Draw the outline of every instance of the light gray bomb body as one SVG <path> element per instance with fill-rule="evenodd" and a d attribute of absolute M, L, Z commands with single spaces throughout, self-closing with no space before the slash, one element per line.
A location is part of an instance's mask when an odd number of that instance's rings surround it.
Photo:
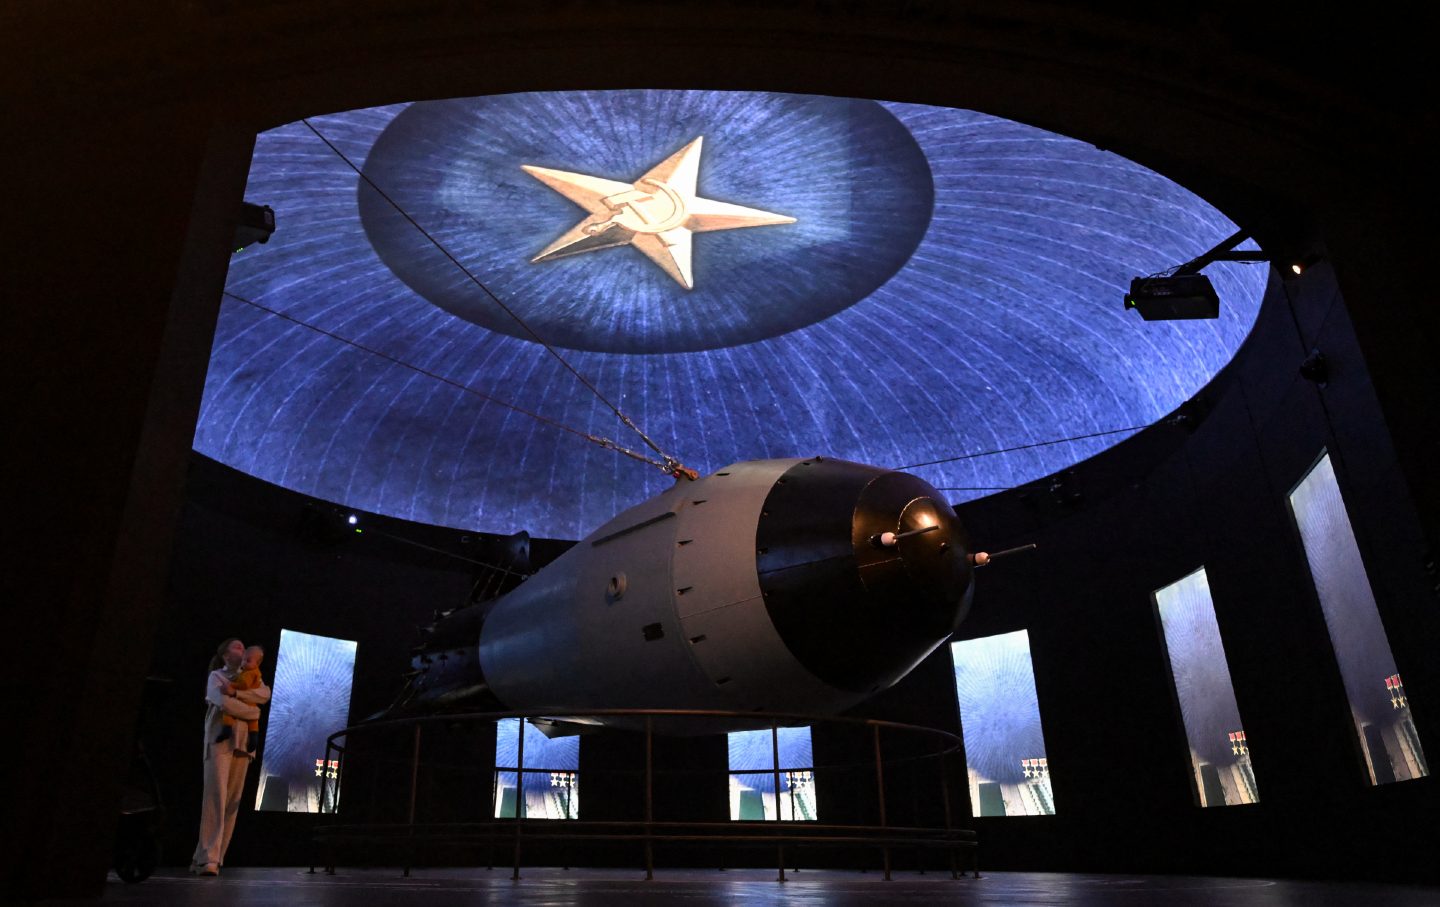
<path fill-rule="evenodd" d="M 907 474 L 836 460 L 812 458 L 739 462 L 695 481 L 678 481 L 672 488 L 616 516 L 519 586 L 493 601 L 464 608 L 436 623 L 417 658 L 410 685 L 388 715 L 435 710 L 551 710 L 558 717 L 590 709 L 657 708 L 833 714 L 898 681 L 951 634 L 968 611 L 972 590 L 968 543 L 953 511 L 930 485 Z M 606 724 L 633 725 L 635 720 L 601 719 Z"/>

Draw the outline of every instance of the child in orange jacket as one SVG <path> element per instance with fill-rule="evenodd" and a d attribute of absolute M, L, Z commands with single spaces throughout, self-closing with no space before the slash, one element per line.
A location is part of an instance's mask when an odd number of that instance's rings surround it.
<path fill-rule="evenodd" d="M 259 668 L 264 656 L 264 650 L 258 646 L 250 646 L 245 651 L 245 656 L 237 675 L 231 683 L 233 692 L 255 689 L 264 684 Z M 258 720 L 250 720 L 248 726 L 245 754 L 254 757 L 258 736 L 259 724 Z M 223 714 L 222 719 L 224 726 L 214 742 L 219 743 L 232 738 L 234 734 L 233 726 L 237 719 L 228 714 Z"/>

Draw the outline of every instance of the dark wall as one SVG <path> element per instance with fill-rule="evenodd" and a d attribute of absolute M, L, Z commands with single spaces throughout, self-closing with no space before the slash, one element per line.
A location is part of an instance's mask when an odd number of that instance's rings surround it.
<path fill-rule="evenodd" d="M 344 511 L 256 480 L 196 455 L 193 459 L 151 671 L 150 696 L 142 718 L 142 736 L 169 806 L 164 855 L 167 864 L 186 865 L 195 845 L 201 788 L 201 731 L 206 664 L 221 640 L 234 636 L 267 649 L 266 678 L 272 680 L 281 628 L 358 641 L 350 714 L 356 721 L 385 707 L 398 691 L 421 625 L 430 623 L 434 610 L 453 608 L 469 599 L 474 565 L 460 558 L 481 555 L 482 539 L 453 531 L 407 525 L 363 515 L 359 535 L 344 521 Z M 251 811 L 259 770 L 251 768 L 230 859 L 235 864 L 294 864 L 308 859 L 309 816 Z M 429 545 L 438 551 L 396 541 L 396 537 Z"/>
<path fill-rule="evenodd" d="M 777 90 L 971 107 L 1098 143 L 1192 187 L 1279 249 L 1293 219 L 1319 230 L 1331 250 L 1400 462 L 1342 481 L 1389 483 L 1373 499 L 1387 502 L 1407 482 L 1434 551 L 1440 538 L 1440 455 L 1430 392 L 1440 384 L 1440 310 L 1424 298 L 1436 228 L 1428 177 L 1437 115 L 1432 105 L 1414 103 L 1430 86 L 1426 37 L 1401 9 L 1336 20 L 1275 10 L 1137 8 L 1127 13 L 1054 4 L 789 0 L 677 4 L 665 0 L 549 5 L 496 2 L 478 17 L 470 3 L 306 0 L 287 4 L 39 5 L 7 17 L 0 33 L 0 109 L 13 140 L 0 143 L 0 177 L 6 181 L 6 279 L 4 385 L 13 421 L 5 504 L 5 638 L 27 642 L 12 654 L 15 754 L 28 784 L 0 816 L 6 850 L 6 897 L 94 896 L 101 890 L 127 747 L 91 747 L 95 735 L 124 742 L 138 706 L 145 663 L 109 665 L 116 639 L 141 649 L 153 638 L 216 309 L 254 132 L 310 114 L 404 100 L 526 90 L 639 85 Z M 1415 668 L 1440 633 L 1429 601 L 1404 615 L 1414 633 L 1391 634 L 1419 710 L 1440 695 Z"/>
<path fill-rule="evenodd" d="M 1258 325 L 1237 358 L 1187 409 L 1200 422 L 1150 430 L 1187 435 L 1171 455 L 1149 466 L 1126 444 L 1065 474 L 1056 493 L 1044 482 L 959 508 L 972 533 L 993 549 L 1034 540 L 1040 549 L 979 573 L 976 609 L 961 634 L 981 636 L 1023 628 L 1029 631 L 1057 812 L 1055 817 L 976 819 L 988 865 L 1020 868 L 1434 878 L 1435 815 L 1440 799 L 1435 777 L 1370 788 L 1332 650 L 1286 496 L 1323 450 L 1329 450 L 1400 673 L 1409 685 L 1434 689 L 1435 593 L 1428 577 L 1424 541 L 1331 271 L 1323 263 L 1293 282 L 1274 280 Z M 1259 804 L 1202 810 L 1193 804 L 1187 748 L 1150 594 L 1202 566 L 1206 569 L 1259 787 Z M 1440 703 L 1415 700 L 1415 722 L 1430 752 L 1440 746 Z M 1299 364 L 1316 347 L 1325 354 L 1331 373 L 1324 387 L 1299 376 Z"/>
<path fill-rule="evenodd" d="M 955 816 L 979 829 L 985 865 L 995 868 L 1430 878 L 1437 790 L 1433 777 L 1373 789 L 1367 782 L 1326 629 L 1286 497 L 1323 449 L 1330 451 L 1402 676 L 1411 689 L 1434 688 L 1433 637 L 1421 615 L 1436 602 L 1423 564 L 1423 540 L 1367 383 L 1366 370 L 1329 268 L 1322 263 L 1294 281 L 1273 280 L 1258 324 L 1236 360 L 1175 419 L 1057 477 L 962 506 L 959 512 L 979 545 L 993 550 L 1036 541 L 1038 550 L 998 562 L 977 574 L 977 604 L 960 637 L 1029 630 L 1058 815 L 969 819 L 962 761 L 954 760 L 949 777 Z M 338 510 L 195 458 L 153 673 L 177 679 L 148 734 L 175 807 L 167 858 L 185 862 L 198 809 L 197 740 L 202 665 L 215 643 L 231 634 L 274 647 L 281 627 L 359 640 L 353 715 L 383 708 L 406 667 L 416 625 L 465 599 L 483 537 L 365 516 L 370 536 L 354 536 Z M 1203 810 L 1194 804 L 1188 752 L 1150 594 L 1203 565 L 1207 571 L 1260 790 L 1259 804 Z M 486 813 L 493 740 L 453 730 L 434 735 L 421 779 L 422 811 L 444 807 L 448 819 L 479 819 Z M 712 740 L 658 742 L 657 818 L 724 820 L 724 746 Z M 831 725 L 814 731 L 824 820 L 867 823 L 879 818 L 869 734 Z M 642 816 L 643 737 L 608 731 L 582 743 L 583 818 L 632 819 Z M 948 648 L 942 647 L 900 684 L 853 713 L 960 732 Z M 887 806 L 892 824 L 940 823 L 943 816 L 932 766 L 910 763 L 917 741 L 885 735 Z M 295 863 L 308 860 L 311 817 L 251 813 L 246 805 L 232 862 Z M 634 847 L 583 845 L 532 850 L 527 859 L 634 865 Z M 661 856 L 679 862 L 769 865 L 767 849 L 733 853 L 694 847 Z M 873 852 L 809 852 L 807 865 L 879 866 Z M 1416 723 L 1431 752 L 1440 751 L 1436 703 L 1415 702 Z M 1324 386 L 1299 376 L 1299 363 L 1317 347 L 1330 365 Z M 404 793 L 405 772 L 391 772 L 381 802 Z M 553 558 L 564 544 L 537 542 L 537 561 Z M 359 852 L 351 859 L 393 862 L 394 854 Z M 476 859 L 446 850 L 419 860 Z M 684 793 L 698 788 L 712 793 L 701 802 Z M 358 774 L 351 790 L 371 798 Z"/>

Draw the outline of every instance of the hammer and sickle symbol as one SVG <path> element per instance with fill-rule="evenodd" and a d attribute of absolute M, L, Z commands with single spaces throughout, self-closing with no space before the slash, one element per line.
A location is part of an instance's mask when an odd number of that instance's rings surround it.
<path fill-rule="evenodd" d="M 636 233 L 655 234 L 662 233 L 680 226 L 685 221 L 687 214 L 683 199 L 678 192 L 662 181 L 643 179 L 636 183 L 656 190 L 648 193 L 635 188 L 604 198 L 603 203 L 613 212 L 607 219 L 584 226 L 584 233 L 593 236 L 617 226 Z M 669 212 L 656 211 L 657 204 L 646 204 L 662 201 L 668 203 Z"/>

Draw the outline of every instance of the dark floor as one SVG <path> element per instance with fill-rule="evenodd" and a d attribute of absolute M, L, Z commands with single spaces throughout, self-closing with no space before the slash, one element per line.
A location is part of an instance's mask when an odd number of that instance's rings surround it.
<path fill-rule="evenodd" d="M 162 870 L 145 883 L 128 886 L 112 875 L 103 899 L 105 903 L 217 907 L 324 907 L 328 905 L 440 907 L 499 904 L 538 907 L 633 907 L 678 903 L 689 905 L 841 905 L 866 904 L 930 907 L 937 904 L 1066 907 L 1149 907 L 1354 907 L 1360 905 L 1415 907 L 1440 905 L 1440 889 L 1367 883 L 1337 883 L 1236 878 L 1013 873 L 995 873 L 954 881 L 943 875 L 898 874 L 888 883 L 877 874 L 805 870 L 778 885 L 773 870 L 663 870 L 650 883 L 634 870 L 528 868 L 520 882 L 511 881 L 508 869 L 422 869 L 405 880 L 397 870 L 341 870 L 335 875 L 311 875 L 304 869 L 244 868 L 225 871 L 221 878 L 199 878 L 174 869 Z"/>

